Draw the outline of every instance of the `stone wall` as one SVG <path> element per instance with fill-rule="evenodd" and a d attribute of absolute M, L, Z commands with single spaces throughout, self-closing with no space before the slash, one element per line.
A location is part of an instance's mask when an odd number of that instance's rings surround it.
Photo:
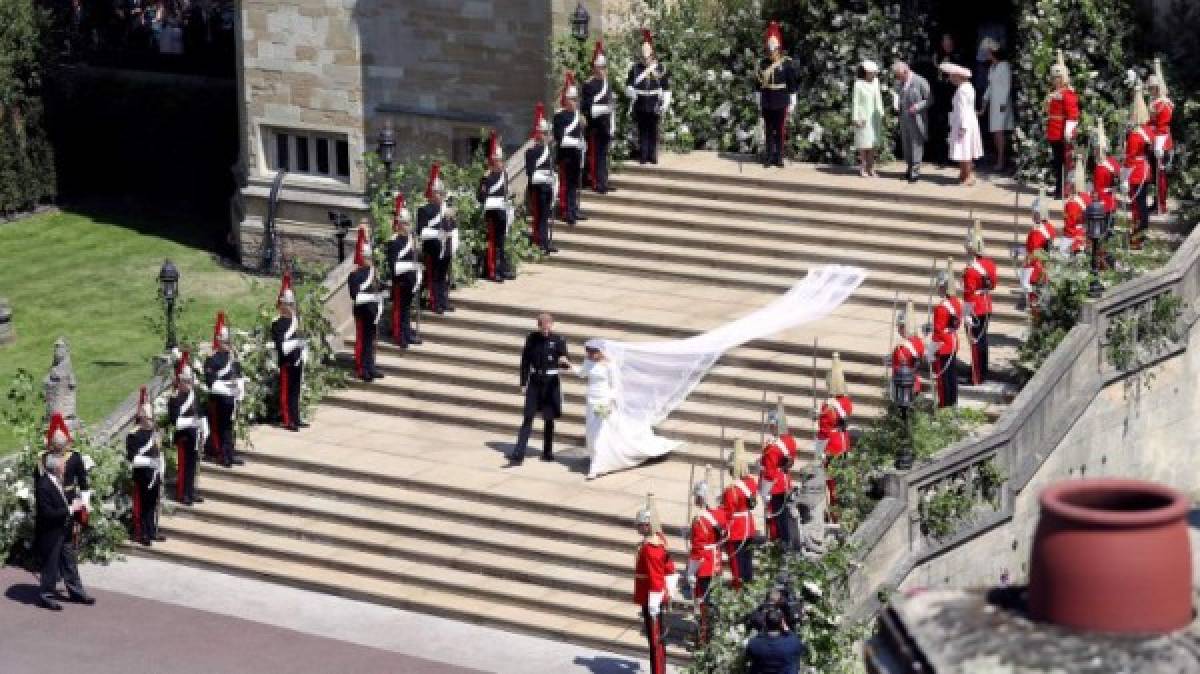
<path fill-rule="evenodd" d="M 1103 388 L 1016 499 L 1013 520 L 913 569 L 901 587 L 962 587 L 996 585 L 1005 572 L 1014 583 L 1026 582 L 1030 548 L 1039 513 L 1037 496 L 1044 487 L 1063 479 L 1110 476 L 1141 478 L 1171 485 L 1196 498 L 1200 496 L 1200 453 L 1195 451 L 1195 439 L 1200 433 L 1200 393 L 1195 382 L 1200 381 L 1200 330 L 1193 330 L 1187 350 L 1131 379 Z"/>

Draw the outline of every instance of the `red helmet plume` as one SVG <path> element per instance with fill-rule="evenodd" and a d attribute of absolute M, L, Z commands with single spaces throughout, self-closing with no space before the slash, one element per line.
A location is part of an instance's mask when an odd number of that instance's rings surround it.
<path fill-rule="evenodd" d="M 432 166 L 429 176 L 425 193 L 426 199 L 432 199 L 435 192 L 440 193 L 444 192 L 444 186 L 440 176 L 440 163 L 436 162 Z"/>
<path fill-rule="evenodd" d="M 48 447 L 61 446 L 65 446 L 71 443 L 73 439 L 64 418 L 60 412 L 54 412 L 50 420 L 45 438 L 46 443 Z"/>
<path fill-rule="evenodd" d="M 190 351 L 183 351 L 180 357 L 175 364 L 175 379 L 177 386 L 180 381 L 185 381 L 192 382 L 194 375 L 190 366 Z"/>
<path fill-rule="evenodd" d="M 487 158 L 489 161 L 494 160 L 499 160 L 503 159 L 503 149 L 499 141 L 499 138 L 496 130 L 492 129 L 489 134 L 487 150 Z"/>
<path fill-rule="evenodd" d="M 595 44 L 592 61 L 591 62 L 593 66 L 602 67 L 607 65 L 606 53 L 602 39 L 598 39 Z"/>
<path fill-rule="evenodd" d="M 550 129 L 545 116 L 545 107 L 543 102 L 538 102 L 535 106 L 535 110 L 533 127 L 531 133 L 531 139 L 536 140 L 540 137 L 540 134 Z"/>
<path fill-rule="evenodd" d="M 782 37 L 782 32 L 778 21 L 773 21 L 770 22 L 766 31 L 765 40 L 768 50 L 773 50 L 775 49 L 782 50 L 783 46 Z"/>
<path fill-rule="evenodd" d="M 287 304 L 295 304 L 295 295 L 293 289 L 292 277 L 290 271 L 286 271 L 283 276 L 277 302 Z"/>
<path fill-rule="evenodd" d="M 403 193 L 397 192 L 394 198 L 393 225 L 394 229 L 401 222 L 407 223 L 410 218 L 407 210 L 405 197 Z"/>
<path fill-rule="evenodd" d="M 578 99 L 578 91 L 575 85 L 574 71 L 568 70 L 564 74 L 563 83 L 560 96 L 560 107 L 565 107 L 568 99 Z"/>
<path fill-rule="evenodd" d="M 357 267 L 365 266 L 370 259 L 372 254 L 372 247 L 367 232 L 367 228 L 361 225 L 358 229 L 355 250 L 354 265 Z"/>
<path fill-rule="evenodd" d="M 226 317 L 224 311 L 218 311 L 214 328 L 212 347 L 215 351 L 219 346 L 219 342 L 228 340 L 229 336 L 229 331 L 226 324 Z"/>

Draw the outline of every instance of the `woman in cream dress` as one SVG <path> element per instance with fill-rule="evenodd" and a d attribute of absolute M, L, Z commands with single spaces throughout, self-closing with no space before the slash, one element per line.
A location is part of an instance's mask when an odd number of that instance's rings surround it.
<path fill-rule="evenodd" d="M 877 79 L 878 67 L 873 61 L 867 60 L 860 65 L 860 76 L 854 83 L 852 106 L 852 119 L 854 126 L 854 144 L 859 153 L 861 164 L 860 175 L 865 177 L 877 175 L 874 168 L 876 150 L 883 134 L 883 106 L 879 80 Z"/>
<path fill-rule="evenodd" d="M 571 371 L 586 381 L 585 406 L 585 438 L 588 452 L 592 464 L 589 468 L 588 480 L 596 477 L 595 469 L 596 465 L 595 456 L 608 419 L 611 414 L 615 401 L 614 397 L 615 381 L 613 369 L 605 354 L 602 341 L 597 339 L 591 339 L 585 345 L 586 356 L 584 364 L 580 367 L 571 364 Z"/>
<path fill-rule="evenodd" d="M 960 167 L 959 184 L 971 187 L 977 183 L 973 175 L 974 161 L 983 155 L 981 133 L 976 111 L 974 86 L 970 83 L 971 73 L 967 68 L 946 61 L 940 67 L 956 87 L 950 116 L 949 155 L 951 161 L 958 162 Z"/>
<path fill-rule="evenodd" d="M 999 44 L 990 38 L 985 38 L 984 45 L 989 55 L 990 66 L 988 74 L 988 85 L 982 97 L 983 111 L 987 115 L 989 131 L 992 135 L 996 154 L 996 162 L 993 169 L 998 172 L 1004 170 L 1006 153 L 1006 133 L 1014 129 L 1014 114 L 1011 102 L 1012 73 L 1010 64 L 1005 59 Z"/>

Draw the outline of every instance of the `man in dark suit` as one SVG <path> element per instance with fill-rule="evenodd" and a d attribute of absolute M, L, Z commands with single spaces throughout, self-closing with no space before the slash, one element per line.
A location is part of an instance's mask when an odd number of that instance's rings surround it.
<path fill-rule="evenodd" d="M 559 368 L 566 367 L 567 351 L 565 339 L 553 333 L 553 318 L 547 313 L 542 313 L 537 318 L 538 330 L 527 335 L 523 350 L 520 368 L 520 385 L 525 395 L 523 418 L 516 445 L 509 457 L 511 465 L 519 465 L 523 462 L 534 419 L 539 413 L 543 418 L 544 428 L 543 461 L 553 461 L 553 445 L 554 421 L 562 415 L 562 396 Z"/>
<path fill-rule="evenodd" d="M 806 653 L 806 647 L 798 637 L 786 628 L 783 612 L 778 609 L 770 609 L 766 615 L 766 631 L 751 639 L 746 647 L 746 660 L 748 674 L 797 674 L 800 662 Z"/>
<path fill-rule="evenodd" d="M 43 470 L 36 476 L 35 495 L 37 507 L 35 525 L 36 550 L 42 561 L 39 606 L 56 611 L 63 609 L 56 600 L 58 580 L 63 579 L 71 601 L 88 605 L 94 604 L 95 600 L 85 592 L 78 572 L 75 547 L 68 539 L 72 534 L 75 513 L 84 509 L 83 499 L 77 498 L 69 502 L 62 487 L 66 462 L 62 454 L 48 453 L 44 459 Z"/>

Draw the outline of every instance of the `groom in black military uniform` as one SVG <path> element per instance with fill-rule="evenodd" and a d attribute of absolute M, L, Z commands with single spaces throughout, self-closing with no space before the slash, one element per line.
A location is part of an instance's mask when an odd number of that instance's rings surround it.
<path fill-rule="evenodd" d="M 562 415 L 562 391 L 558 371 L 567 361 L 567 346 L 564 338 L 552 332 L 553 318 L 546 312 L 537 317 L 538 330 L 528 335 L 523 349 L 520 367 L 520 384 L 525 396 L 523 420 L 515 447 L 508 457 L 512 465 L 519 465 L 523 462 L 527 445 L 535 416 L 541 413 L 544 423 L 543 461 L 553 461 L 553 437 L 555 420 Z"/>

